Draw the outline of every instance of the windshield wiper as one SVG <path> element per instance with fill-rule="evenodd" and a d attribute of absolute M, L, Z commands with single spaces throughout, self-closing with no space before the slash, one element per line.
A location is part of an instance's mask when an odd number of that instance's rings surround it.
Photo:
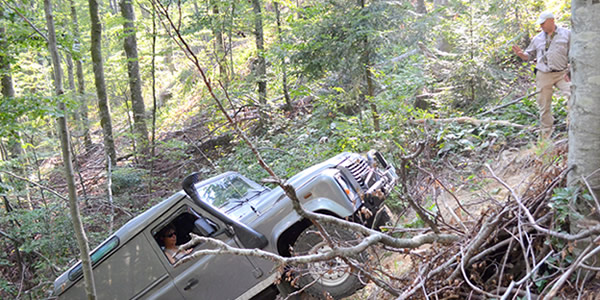
<path fill-rule="evenodd" d="M 240 200 L 241 199 L 237 199 L 229 201 L 228 200 L 228 204 L 231 203 L 235 203 L 235 205 L 227 210 L 227 213 L 241 206 L 246 203 L 255 198 L 259 195 L 268 190 L 269 189 L 265 188 L 261 190 L 251 190 L 246 193 L 246 195 L 253 193 L 253 195 L 244 198 Z M 257 215 L 260 216 L 260 214 L 256 208 L 253 205 L 249 204 L 250 209 Z"/>
<path fill-rule="evenodd" d="M 247 202 L 253 199 L 264 192 L 268 190 L 267 188 L 263 188 L 262 190 L 254 190 L 254 189 L 247 192 L 246 195 L 251 194 L 249 193 L 254 193 L 254 195 L 245 198 Z"/>

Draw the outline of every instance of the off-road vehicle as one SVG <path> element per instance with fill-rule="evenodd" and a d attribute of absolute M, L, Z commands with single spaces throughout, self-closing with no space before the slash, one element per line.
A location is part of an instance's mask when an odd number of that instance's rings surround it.
<path fill-rule="evenodd" d="M 226 254 L 202 256 L 175 266 L 167 258 L 158 234 L 167 226 L 174 229 L 178 245 L 189 241 L 191 233 L 216 239 L 235 247 L 252 249 L 257 248 L 284 256 L 325 251 L 330 249 L 308 220 L 303 219 L 294 211 L 291 201 L 280 187 L 272 189 L 254 182 L 238 173 L 229 172 L 201 181 L 196 172 L 183 180 L 183 189 L 128 222 L 91 252 L 95 285 L 98 299 L 205 299 L 209 300 L 267 298 L 271 292 L 277 292 L 274 285 L 285 286 L 285 281 L 279 280 L 280 272 L 271 261 L 253 257 Z M 299 173 L 288 180 L 295 190 L 305 210 L 362 222 L 368 226 L 398 179 L 394 169 L 379 152 L 371 151 L 364 156 L 354 153 L 342 153 Z M 300 286 L 311 284 L 305 291 L 318 298 L 328 294 L 335 299 L 349 296 L 364 285 L 358 274 L 353 274 L 340 258 L 328 262 L 308 264 L 296 284 Z M 61 299 L 82 299 L 86 298 L 80 261 L 54 281 L 54 295 Z M 332 237 L 340 239 L 354 239 L 353 234 L 342 229 L 326 226 Z M 206 242 L 194 246 L 194 251 L 210 248 Z"/>

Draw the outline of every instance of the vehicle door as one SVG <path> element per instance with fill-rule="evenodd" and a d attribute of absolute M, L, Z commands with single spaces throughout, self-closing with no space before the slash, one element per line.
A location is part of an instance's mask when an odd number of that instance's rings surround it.
<path fill-rule="evenodd" d="M 233 247 L 240 247 L 234 237 L 230 236 L 226 227 L 218 220 L 208 214 L 191 202 L 190 198 L 185 198 L 180 204 L 171 209 L 166 215 L 155 223 L 151 229 L 151 233 L 157 242 L 154 243 L 155 249 L 160 255 L 161 261 L 173 278 L 173 282 L 185 299 L 235 299 L 241 296 L 253 287 L 259 283 L 266 280 L 272 270 L 269 266 L 273 263 L 264 260 L 229 254 L 207 255 L 182 264 L 176 267 L 170 263 L 163 251 L 159 235 L 164 227 L 175 228 L 177 239 L 177 246 L 191 241 L 190 233 L 205 235 L 209 232 L 210 236 Z M 204 243 L 194 246 L 194 252 L 206 249 L 214 249 L 214 246 Z M 199 230 L 195 223 L 202 223 L 206 230 Z"/>

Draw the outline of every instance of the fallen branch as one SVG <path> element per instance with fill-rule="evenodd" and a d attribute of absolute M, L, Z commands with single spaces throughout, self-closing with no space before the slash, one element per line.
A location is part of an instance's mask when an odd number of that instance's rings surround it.
<path fill-rule="evenodd" d="M 508 211 L 508 208 L 505 208 L 496 215 L 488 222 L 483 225 L 471 243 L 462 257 L 458 268 L 456 268 L 452 274 L 448 279 L 449 282 L 457 278 L 457 277 L 461 272 L 464 267 L 464 265 L 471 261 L 471 259 L 477 251 L 480 251 L 483 244 L 489 237 L 494 230 L 497 230 L 497 226 L 504 216 Z"/>
<path fill-rule="evenodd" d="M 497 110 L 507 107 L 511 105 L 519 102 L 523 99 L 528 98 L 535 95 L 539 93 L 541 91 L 537 91 L 524 96 L 520 97 L 505 104 L 494 107 L 482 113 L 478 114 L 478 116 L 483 116 L 487 114 L 495 112 Z"/>
<path fill-rule="evenodd" d="M 574 241 L 583 239 L 587 238 L 591 236 L 600 234 L 600 224 L 588 228 L 576 234 L 568 234 L 551 230 L 543 227 L 539 225 L 527 207 L 523 204 L 521 199 L 511 187 L 502 180 L 495 175 L 493 171 L 489 165 L 486 165 L 492 176 L 494 178 L 502 185 L 507 189 L 508 189 L 525 215 L 525 216 L 529 222 L 527 225 L 531 226 L 540 232 L 545 234 L 569 241 Z M 565 171 L 568 172 L 570 169 Z"/>
<path fill-rule="evenodd" d="M 446 124 L 447 123 L 472 124 L 478 126 L 485 124 L 497 125 L 517 128 L 520 129 L 526 129 L 531 127 L 527 126 L 509 122 L 504 120 L 482 120 L 469 117 L 458 117 L 456 118 L 449 118 L 427 119 L 420 119 L 408 121 L 412 124 L 425 124 L 429 122 Z"/>
<path fill-rule="evenodd" d="M 335 247 L 330 251 L 322 253 L 299 256 L 285 257 L 266 251 L 258 249 L 245 249 L 233 247 L 221 241 L 212 238 L 204 237 L 191 233 L 192 239 L 187 243 L 179 246 L 180 251 L 190 248 L 203 243 L 207 246 L 213 245 L 216 248 L 210 249 L 199 250 L 179 260 L 174 266 L 178 266 L 188 261 L 193 260 L 205 255 L 226 254 L 230 254 L 255 257 L 272 261 L 282 265 L 295 265 L 328 260 L 338 257 L 350 257 L 363 252 L 370 246 L 380 243 L 398 248 L 415 248 L 435 242 L 448 243 L 457 240 L 456 236 L 444 234 L 439 235 L 431 233 L 416 236 L 412 238 L 393 238 L 382 233 L 373 231 L 373 234 L 364 238 L 357 244 L 351 247 Z M 367 228 L 358 225 L 358 227 Z"/>
<path fill-rule="evenodd" d="M 557 292 L 563 285 L 574 271 L 579 268 L 582 263 L 586 260 L 592 256 L 597 254 L 600 250 L 600 246 L 596 246 L 592 251 L 592 249 L 599 240 L 600 238 L 596 238 L 593 243 L 590 243 L 582 253 L 578 257 L 575 261 L 561 276 L 552 287 L 546 296 L 547 299 L 553 299 Z"/>

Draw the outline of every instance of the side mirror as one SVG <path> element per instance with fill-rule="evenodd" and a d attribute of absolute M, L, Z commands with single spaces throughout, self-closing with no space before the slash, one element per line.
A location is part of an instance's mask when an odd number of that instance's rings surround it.
<path fill-rule="evenodd" d="M 195 229 L 202 235 L 206 237 L 208 237 L 215 233 L 216 229 L 213 226 L 213 225 L 208 222 L 205 218 L 201 217 L 194 222 Z"/>
<path fill-rule="evenodd" d="M 199 180 L 199 173 L 194 173 L 183 179 L 182 186 L 187 195 L 199 206 L 204 210 L 217 218 L 228 226 L 230 226 L 234 231 L 236 236 L 245 248 L 251 249 L 256 248 L 262 249 L 268 244 L 268 240 L 263 234 L 240 222 L 231 218 L 211 205 L 201 200 L 198 192 L 195 187 L 195 185 Z"/>

